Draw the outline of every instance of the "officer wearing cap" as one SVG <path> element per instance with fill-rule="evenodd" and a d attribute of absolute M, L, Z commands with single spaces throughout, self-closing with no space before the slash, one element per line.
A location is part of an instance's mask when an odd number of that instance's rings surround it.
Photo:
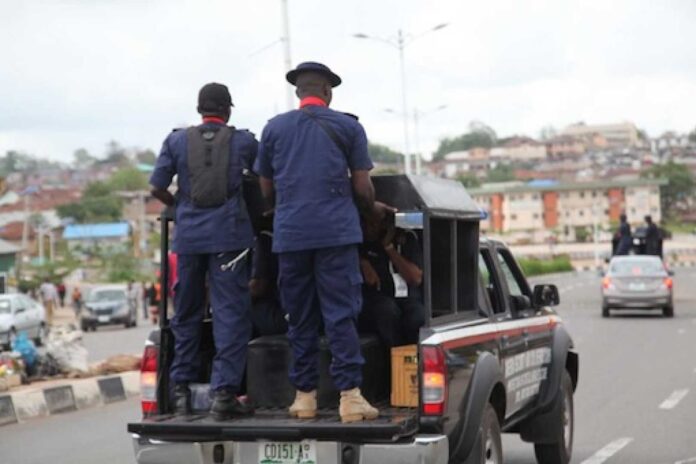
<path fill-rule="evenodd" d="M 178 281 L 174 294 L 175 312 L 170 324 L 175 338 L 175 350 L 170 372 L 174 388 L 174 406 L 176 414 L 190 413 L 190 392 L 187 384 L 197 380 L 199 369 L 199 349 L 205 306 L 207 281 L 213 320 L 213 333 L 216 349 L 211 378 L 211 389 L 214 393 L 210 414 L 219 420 L 252 413 L 251 409 L 238 401 L 236 396 L 241 384 L 245 367 L 247 343 L 251 333 L 247 251 L 253 244 L 253 231 L 241 192 L 243 169 L 251 169 L 259 146 L 252 133 L 227 126 L 233 104 L 227 86 L 211 82 L 200 89 L 197 109 L 203 118 L 200 125 L 174 131 L 165 139 L 150 180 L 153 195 L 167 205 L 175 207 L 175 223 L 173 249 L 178 255 L 177 265 Z M 178 190 L 174 196 L 167 190 L 176 174 Z"/>
<path fill-rule="evenodd" d="M 273 250 L 279 256 L 279 288 L 282 307 L 289 315 L 289 336 L 294 358 L 289 377 L 297 390 L 296 398 L 289 411 L 292 416 L 311 419 L 316 413 L 316 391 L 318 380 L 318 350 L 319 329 L 322 319 L 333 357 L 331 373 L 335 385 L 341 392 L 340 415 L 344 422 L 377 418 L 378 412 L 360 394 L 362 358 L 356 326 L 356 320 L 361 308 L 361 277 L 357 245 L 363 241 L 358 211 L 371 212 L 374 208 L 374 191 L 368 172 L 373 166 L 368 154 L 365 130 L 355 118 L 329 109 L 332 98 L 332 89 L 341 83 L 341 78 L 323 64 L 306 61 L 287 74 L 287 81 L 295 85 L 301 108 L 277 116 L 269 121 L 263 131 L 254 171 L 259 174 L 262 191 L 270 207 L 275 207 Z"/>

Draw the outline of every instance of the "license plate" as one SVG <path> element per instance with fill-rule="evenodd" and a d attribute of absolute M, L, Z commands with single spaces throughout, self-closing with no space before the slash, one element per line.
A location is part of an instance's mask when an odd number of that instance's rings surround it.
<path fill-rule="evenodd" d="M 316 464 L 316 442 L 312 441 L 292 442 L 271 442 L 263 441 L 259 443 L 259 464 Z"/>
<path fill-rule="evenodd" d="M 102 323 L 106 323 L 110 321 L 110 316 L 106 315 L 102 315 L 104 316 L 98 316 L 98 322 Z"/>
<path fill-rule="evenodd" d="M 629 284 L 629 290 L 634 291 L 641 291 L 645 290 L 645 284 L 641 283 L 633 283 Z"/>

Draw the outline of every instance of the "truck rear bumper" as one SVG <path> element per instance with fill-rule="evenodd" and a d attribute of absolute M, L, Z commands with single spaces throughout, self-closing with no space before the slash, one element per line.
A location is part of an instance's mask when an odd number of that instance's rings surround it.
<path fill-rule="evenodd" d="M 375 463 L 386 464 L 397 463 L 432 464 L 447 464 L 449 451 L 447 437 L 443 435 L 417 435 L 411 439 L 396 443 L 370 443 L 356 444 L 326 441 L 317 442 L 317 462 L 329 464 L 340 464 L 344 462 L 358 464 Z M 259 463 L 258 448 L 258 442 L 236 442 L 232 441 L 214 442 L 170 442 L 151 439 L 132 434 L 137 464 L 252 464 Z M 342 461 L 342 457 L 349 458 Z M 347 455 L 353 455 L 352 459 Z"/>

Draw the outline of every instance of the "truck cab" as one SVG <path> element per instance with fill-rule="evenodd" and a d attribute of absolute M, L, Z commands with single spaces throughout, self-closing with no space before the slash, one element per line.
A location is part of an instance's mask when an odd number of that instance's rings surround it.
<path fill-rule="evenodd" d="M 142 376 L 144 420 L 128 424 L 138 463 L 342 463 L 422 463 L 426 464 L 504 462 L 500 433 L 515 433 L 534 445 L 538 463 L 569 463 L 572 451 L 573 419 L 573 395 L 578 379 L 578 356 L 558 314 L 551 308 L 560 303 L 557 288 L 551 284 L 530 287 L 509 249 L 501 242 L 479 238 L 479 222 L 483 213 L 459 182 L 428 177 L 399 175 L 373 177 L 377 199 L 398 208 L 394 226 L 416 232 L 423 247 L 423 300 L 426 316 L 416 349 L 418 396 L 416 406 L 408 407 L 390 405 L 391 378 L 389 370 L 390 353 L 372 334 L 360 334 L 364 360 L 362 393 L 381 410 L 378 420 L 342 424 L 338 414 L 338 394 L 329 377 L 330 352 L 323 342 L 318 393 L 320 412 L 315 420 L 294 420 L 286 414 L 295 392 L 287 379 L 289 347 L 285 336 L 263 337 L 249 341 L 245 398 L 257 406 L 255 417 L 218 422 L 207 416 L 207 384 L 214 350 L 209 318 L 205 320 L 200 359 L 200 383 L 192 385 L 194 414 L 184 417 L 171 414 L 168 369 L 174 348 L 164 300 L 161 307 L 160 330 L 153 332 L 146 345 Z M 259 204 L 253 181 L 244 183 L 252 220 L 263 220 L 253 210 Z M 170 219 L 162 215 L 162 257 L 167 254 Z M 162 259 L 162 288 L 168 288 L 167 259 Z"/>

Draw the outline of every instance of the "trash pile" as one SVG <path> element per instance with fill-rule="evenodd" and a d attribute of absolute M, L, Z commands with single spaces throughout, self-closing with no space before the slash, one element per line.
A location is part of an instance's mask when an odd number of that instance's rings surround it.
<path fill-rule="evenodd" d="M 25 383 L 59 377 L 77 378 L 111 374 L 140 369 L 140 356 L 126 355 L 115 355 L 102 362 L 89 366 L 88 361 L 88 352 L 83 343 L 83 332 L 71 324 L 52 327 L 48 335 L 45 346 L 37 348 L 25 332 L 20 332 L 12 342 L 10 351 L 0 352 L 0 392 Z"/>

